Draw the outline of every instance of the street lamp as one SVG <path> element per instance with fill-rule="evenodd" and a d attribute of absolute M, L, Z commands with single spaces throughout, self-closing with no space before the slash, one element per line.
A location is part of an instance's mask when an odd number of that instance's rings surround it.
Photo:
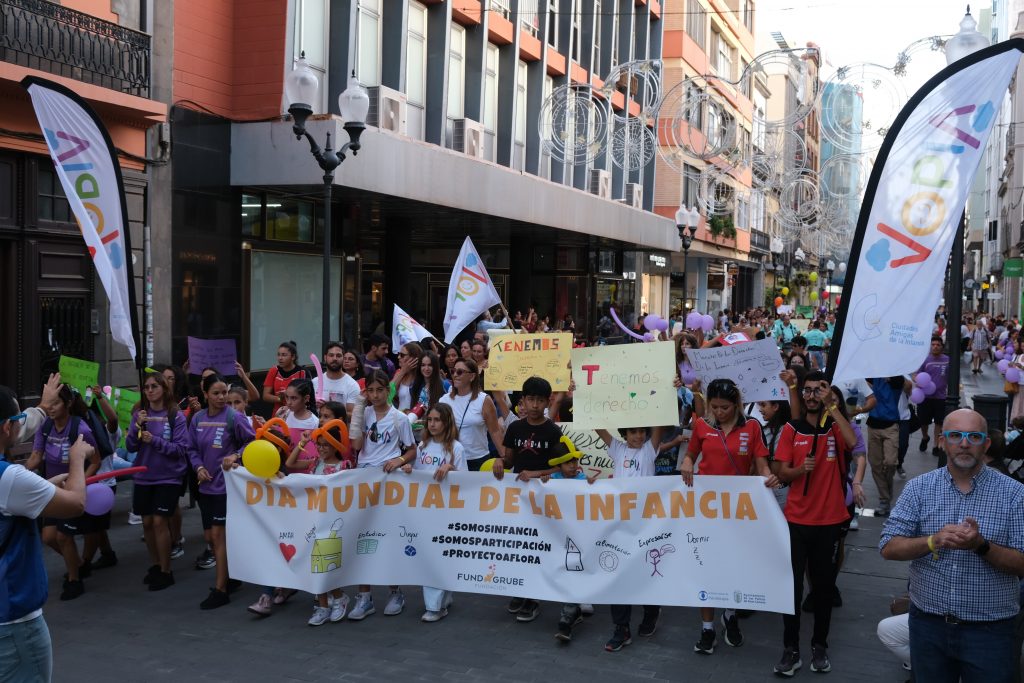
<path fill-rule="evenodd" d="M 831 278 L 836 266 L 835 262 L 829 259 L 825 265 L 826 277 L 826 286 L 825 290 L 828 294 L 828 297 L 826 305 L 827 308 L 831 308 Z"/>
<path fill-rule="evenodd" d="M 948 356 L 950 360 L 947 375 L 946 413 L 960 408 L 959 386 L 960 382 L 960 336 L 958 332 L 962 315 L 964 245 L 966 213 L 962 212 L 954 241 L 947 279 L 946 301 L 947 307 L 946 343 Z M 966 13 L 961 21 L 959 32 L 947 40 L 945 46 L 945 55 L 947 64 L 951 64 L 989 45 L 989 40 L 976 29 L 977 25 L 970 13 L 970 8 L 968 4 Z"/>
<path fill-rule="evenodd" d="M 350 150 L 355 156 L 361 146 L 359 140 L 364 129 L 369 107 L 369 98 L 367 92 L 357 81 L 353 72 L 348 82 L 348 87 L 338 98 L 339 110 L 350 140 L 337 152 L 332 148 L 331 137 L 328 131 L 325 146 L 322 150 L 305 127 L 308 117 L 314 113 L 312 103 L 320 101 L 320 81 L 316 74 L 308 65 L 303 54 L 285 80 L 285 93 L 289 106 L 288 111 L 293 121 L 293 131 L 297 139 L 307 138 L 311 153 L 324 173 L 324 227 L 322 313 L 322 350 L 331 339 L 330 322 L 330 300 L 331 278 L 330 269 L 332 225 L 331 214 L 334 171 L 346 158 L 345 153 Z"/>
<path fill-rule="evenodd" d="M 684 204 L 680 204 L 675 215 L 675 219 L 684 253 L 683 272 L 683 309 L 682 313 L 685 319 L 687 304 L 687 289 L 686 268 L 689 248 L 695 238 L 700 219 L 700 214 L 695 206 L 688 210 Z"/>

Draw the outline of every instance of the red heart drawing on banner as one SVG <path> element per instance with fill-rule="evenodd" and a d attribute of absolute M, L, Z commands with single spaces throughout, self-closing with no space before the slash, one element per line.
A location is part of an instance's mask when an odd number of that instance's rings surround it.
<path fill-rule="evenodd" d="M 279 543 L 279 548 L 286 561 L 289 561 L 293 558 L 297 551 L 295 546 L 291 544 Z"/>

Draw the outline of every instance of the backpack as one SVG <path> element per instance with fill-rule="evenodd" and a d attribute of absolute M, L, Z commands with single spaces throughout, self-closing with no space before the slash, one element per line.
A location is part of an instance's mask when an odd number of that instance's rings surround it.
<path fill-rule="evenodd" d="M 113 455 L 115 450 L 111 442 L 109 433 L 97 414 L 90 409 L 87 413 L 85 420 L 91 431 L 101 459 Z M 76 416 L 71 416 L 68 437 L 69 448 L 77 440 L 79 433 L 79 426 L 83 418 Z M 47 417 L 42 428 L 44 443 L 48 438 L 54 426 L 53 421 Z"/>

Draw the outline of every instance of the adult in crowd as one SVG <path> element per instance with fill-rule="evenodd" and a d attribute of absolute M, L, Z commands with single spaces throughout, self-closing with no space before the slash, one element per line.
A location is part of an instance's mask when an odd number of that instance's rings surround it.
<path fill-rule="evenodd" d="M 366 374 L 362 359 L 360 355 L 354 351 L 350 350 L 346 350 L 343 354 L 342 359 L 342 368 L 343 372 L 355 381 L 361 390 L 364 382 Z"/>
<path fill-rule="evenodd" d="M 373 370 L 382 370 L 390 379 L 395 373 L 396 369 L 395 365 L 388 356 L 390 345 L 389 339 L 381 334 L 372 334 L 369 338 L 369 347 L 362 359 L 364 370 L 368 375 Z"/>
<path fill-rule="evenodd" d="M 424 352 L 419 343 L 410 341 L 402 345 L 398 353 L 399 366 L 393 377 L 393 383 L 395 390 L 393 404 L 400 411 L 407 413 L 413 408 L 417 401 L 417 397 L 413 394 L 412 389 L 419 372 L 419 364 Z"/>
<path fill-rule="evenodd" d="M 970 338 L 970 346 L 972 354 L 972 372 L 978 374 L 982 373 L 982 365 L 984 361 L 989 355 L 992 342 L 992 336 L 987 327 L 983 319 L 979 319 L 972 332 Z"/>
<path fill-rule="evenodd" d="M 908 482 L 885 524 L 878 544 L 882 555 L 887 560 L 910 561 L 910 658 L 916 680 L 1010 683 L 1020 651 L 1014 651 L 1014 627 L 1020 604 L 1020 577 L 1024 576 L 1024 485 L 985 466 L 983 456 L 990 443 L 986 419 L 974 410 L 960 409 L 945 417 L 941 443 L 947 457 L 947 467 L 933 470 Z"/>
<path fill-rule="evenodd" d="M 461 356 L 459 348 L 453 345 L 449 345 L 444 348 L 442 359 L 441 373 L 443 378 L 449 381 L 452 380 L 454 370 L 457 362 Z"/>
<path fill-rule="evenodd" d="M 473 360 L 460 359 L 453 370 L 452 387 L 451 392 L 443 396 L 439 401 L 450 406 L 455 417 L 459 443 L 463 445 L 469 470 L 478 471 L 482 463 L 489 458 L 488 433 L 497 448 L 500 457 L 504 457 L 503 448 L 503 430 L 493 400 L 483 391 L 479 368 Z"/>
<path fill-rule="evenodd" d="M 784 631 L 783 635 L 784 653 L 773 669 L 777 675 L 792 676 L 802 665 L 799 645 L 802 595 L 806 568 L 813 589 L 818 595 L 831 596 L 836 588 L 832 558 L 837 549 L 844 525 L 851 518 L 847 506 L 847 464 L 850 453 L 856 443 L 856 436 L 850 424 L 839 409 L 828 382 L 820 371 L 812 371 L 804 377 L 801 388 L 803 415 L 787 424 L 780 437 L 775 452 L 775 459 L 780 464 L 778 478 L 791 486 L 783 512 L 789 527 L 794 591 L 794 614 L 783 616 Z M 814 623 L 811 641 L 811 671 L 829 672 L 831 665 L 827 650 L 833 601 L 827 599 L 814 600 Z"/>
<path fill-rule="evenodd" d="M 867 454 L 873 480 L 876 485 L 879 501 L 876 514 L 883 516 L 889 513 L 892 498 L 894 477 L 899 461 L 899 439 L 901 415 L 900 411 L 901 395 L 910 391 L 912 383 L 900 374 L 889 378 L 873 378 L 870 382 L 876 403 L 869 413 L 867 423 L 869 429 Z"/>
<path fill-rule="evenodd" d="M 48 594 L 47 575 L 42 555 L 42 546 L 36 520 L 41 517 L 76 518 L 85 511 L 85 462 L 93 452 L 80 435 L 68 452 L 68 471 L 49 481 L 5 459 L 0 459 L 0 681 L 49 682 L 52 672 L 52 647 L 48 628 L 42 613 Z M 0 385 L 0 452 L 4 453 L 19 441 L 19 429 L 26 416 L 20 409 L 11 389 Z"/>
<path fill-rule="evenodd" d="M 327 344 L 323 358 L 324 381 L 322 398 L 317 401 L 318 408 L 327 402 L 334 401 L 340 403 L 346 407 L 347 417 L 352 415 L 359 398 L 360 388 L 356 380 L 343 370 L 343 364 L 345 352 L 340 342 L 332 341 Z"/>
<path fill-rule="evenodd" d="M 781 317 L 774 322 L 772 329 L 772 336 L 783 353 L 789 353 L 794 338 L 799 335 L 799 330 L 791 321 L 789 313 L 783 313 Z"/>
<path fill-rule="evenodd" d="M 438 403 L 443 395 L 450 389 L 451 384 L 442 378 L 439 365 L 440 361 L 436 353 L 426 350 L 420 359 L 419 368 L 412 386 L 412 392 L 414 407 L 421 406 L 424 410 L 432 407 Z"/>
<path fill-rule="evenodd" d="M 917 408 L 921 432 L 921 441 L 919 445 L 919 450 L 925 453 L 930 442 L 929 426 L 934 424 L 934 446 L 931 454 L 937 456 L 941 455 L 942 450 L 939 444 L 940 428 L 946 412 L 945 406 L 947 391 L 947 381 L 950 358 L 944 352 L 944 344 L 941 336 L 936 335 L 931 338 L 929 354 L 917 372 L 926 372 L 933 381 L 936 388 L 933 394 L 927 397 Z"/>
<path fill-rule="evenodd" d="M 802 335 L 807 343 L 807 352 L 811 360 L 810 369 L 825 371 L 826 357 L 825 350 L 827 343 L 825 334 L 820 328 L 819 320 L 812 320 L 809 324 L 808 330 Z"/>
<path fill-rule="evenodd" d="M 276 357 L 278 365 L 270 369 L 264 381 L 263 390 L 263 400 L 271 404 L 274 413 L 284 406 L 286 390 L 293 380 L 309 378 L 308 371 L 298 364 L 298 353 L 297 346 L 294 341 L 285 341 L 278 346 Z"/>

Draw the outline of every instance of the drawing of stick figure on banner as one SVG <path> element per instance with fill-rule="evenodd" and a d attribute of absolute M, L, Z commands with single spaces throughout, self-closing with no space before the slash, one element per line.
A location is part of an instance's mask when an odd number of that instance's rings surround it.
<path fill-rule="evenodd" d="M 664 576 L 658 569 L 658 565 L 666 554 L 675 552 L 675 547 L 671 544 L 666 544 L 658 548 L 653 548 L 647 551 L 646 556 L 646 561 L 652 565 L 652 572 L 651 576 Z"/>

